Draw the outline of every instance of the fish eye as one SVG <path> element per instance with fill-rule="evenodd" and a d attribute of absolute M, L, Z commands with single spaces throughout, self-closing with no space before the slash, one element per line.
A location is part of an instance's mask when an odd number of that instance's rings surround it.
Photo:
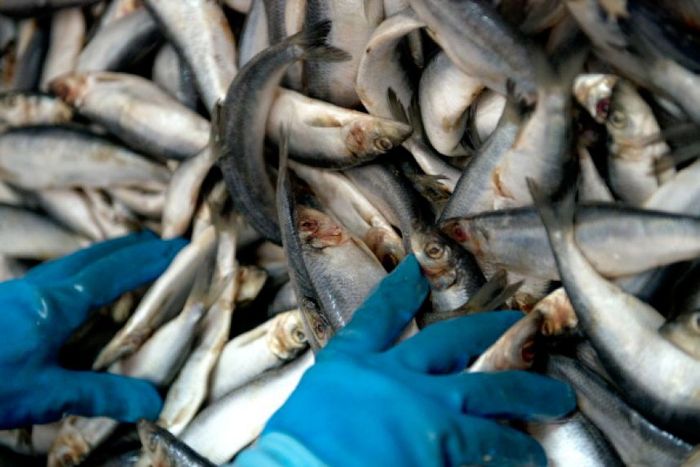
<path fill-rule="evenodd" d="M 393 144 L 392 143 L 388 138 L 384 137 L 380 137 L 375 140 L 374 143 L 375 148 L 382 151 L 387 151 L 393 148 Z"/>
<path fill-rule="evenodd" d="M 315 220 L 307 219 L 300 221 L 299 226 L 300 230 L 308 232 L 312 232 L 317 230 L 318 228 L 318 222 Z"/>
<path fill-rule="evenodd" d="M 427 256 L 433 259 L 440 259 L 444 254 L 444 247 L 440 244 L 433 242 L 427 245 L 424 250 Z"/>
<path fill-rule="evenodd" d="M 609 120 L 612 126 L 616 128 L 623 128 L 626 124 L 627 119 L 624 113 L 618 110 L 615 110 L 610 116 Z"/>

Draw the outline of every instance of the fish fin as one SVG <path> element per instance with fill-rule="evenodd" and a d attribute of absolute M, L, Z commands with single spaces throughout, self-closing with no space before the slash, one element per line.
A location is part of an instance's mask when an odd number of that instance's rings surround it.
<path fill-rule="evenodd" d="M 295 35 L 290 37 L 290 41 L 303 49 L 301 59 L 333 62 L 349 61 L 352 57 L 348 52 L 330 45 L 326 42 L 332 27 L 332 23 L 329 19 L 321 22 L 314 23 Z"/>
<path fill-rule="evenodd" d="M 405 109 L 403 105 L 398 98 L 396 93 L 393 88 L 389 87 L 387 91 L 387 103 L 393 119 L 399 122 L 409 124 L 409 119 Z"/>
<path fill-rule="evenodd" d="M 409 122 L 412 127 L 414 132 L 421 140 L 426 141 L 424 123 L 423 125 L 418 93 L 413 93 L 408 111 L 408 118 Z"/>
<path fill-rule="evenodd" d="M 653 174 L 658 175 L 683 163 L 700 157 L 700 143 L 694 143 L 677 149 L 677 150 L 669 154 L 665 154 L 654 162 Z"/>
<path fill-rule="evenodd" d="M 507 282 L 507 274 L 505 270 L 500 270 L 494 275 L 460 308 L 467 312 L 475 312 L 496 309 L 505 303 L 522 285 L 524 281 L 520 281 L 509 285 Z"/>

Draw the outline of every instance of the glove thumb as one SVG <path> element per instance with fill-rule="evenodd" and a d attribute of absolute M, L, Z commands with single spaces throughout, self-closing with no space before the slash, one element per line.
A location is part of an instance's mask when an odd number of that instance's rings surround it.
<path fill-rule="evenodd" d="M 124 422 L 135 422 L 139 419 L 155 420 L 158 416 L 162 407 L 162 399 L 153 385 L 145 380 L 127 377 L 108 373 L 63 371 L 58 371 L 49 386 L 58 391 L 59 405 L 64 413 L 92 417 L 100 416 L 109 417 Z"/>

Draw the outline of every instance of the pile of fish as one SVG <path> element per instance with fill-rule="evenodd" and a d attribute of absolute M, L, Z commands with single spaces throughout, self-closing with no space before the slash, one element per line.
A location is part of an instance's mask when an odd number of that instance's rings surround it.
<path fill-rule="evenodd" d="M 228 461 L 257 438 L 268 417 L 285 401 L 314 357 L 383 277 L 407 254 L 415 254 L 431 286 L 430 296 L 405 337 L 434 322 L 488 309 L 517 308 L 528 313 L 467 370 L 531 369 L 570 382 L 578 393 L 578 411 L 562 421 L 518 426 L 540 440 L 552 465 L 700 465 L 694 446 L 700 441 L 700 160 L 700 54 L 700 0 L 303 0 L 0 0 L 0 280 L 19 277 L 31 266 L 98 241 L 148 228 L 165 238 L 183 236 L 191 240 L 157 281 L 96 312 L 67 343 L 61 356 L 64 365 L 144 378 L 161 388 L 165 403 L 158 421 L 128 425 L 106 418 L 65 417 L 61 422 L 0 432 L 3 459 L 28 465 L 209 465 Z"/>

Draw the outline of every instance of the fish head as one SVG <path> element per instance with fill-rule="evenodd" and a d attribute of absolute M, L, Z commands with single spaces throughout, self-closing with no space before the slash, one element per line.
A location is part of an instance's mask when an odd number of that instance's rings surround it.
<path fill-rule="evenodd" d="M 410 239 L 411 243 L 411 248 L 422 269 L 424 274 L 434 289 L 443 290 L 454 284 L 458 277 L 457 260 L 457 253 L 454 245 L 437 230 L 437 229 L 415 228 L 414 229 Z"/>
<path fill-rule="evenodd" d="M 534 306 L 533 311 L 541 314 L 543 318 L 541 330 L 542 334 L 546 336 L 553 336 L 562 334 L 578 325 L 578 321 L 572 304 L 563 288 L 559 288 L 542 299 Z"/>
<path fill-rule="evenodd" d="M 606 127 L 614 142 L 621 146 L 633 146 L 641 144 L 639 140 L 646 136 L 653 136 L 659 132 L 658 124 L 650 108 L 631 83 L 620 81 L 615 87 L 610 103 L 609 114 L 606 120 Z"/>
<path fill-rule="evenodd" d="M 343 138 L 347 150 L 361 160 L 371 157 L 386 153 L 401 144 L 411 134 L 412 129 L 409 125 L 399 122 L 387 119 L 373 118 L 358 118 L 343 127 Z"/>
<path fill-rule="evenodd" d="M 308 344 L 307 336 L 304 327 L 304 322 L 300 310 L 293 310 L 278 315 L 273 329 L 269 335 L 269 339 L 270 347 L 274 353 L 284 360 L 290 359 L 297 355 L 301 350 L 305 349 Z"/>
<path fill-rule="evenodd" d="M 58 77 L 52 80 L 49 84 L 49 90 L 67 104 L 74 106 L 80 106 L 84 98 L 88 91 L 89 81 L 88 75 L 81 73 L 70 73 Z"/>
<path fill-rule="evenodd" d="M 389 232 L 384 228 L 380 227 L 373 227 L 368 230 L 363 239 L 364 242 L 377 258 L 386 270 L 390 271 L 398 265 L 405 255 L 405 251 L 402 243 L 400 239 L 395 233 Z"/>
<path fill-rule="evenodd" d="M 315 302 L 307 297 L 302 297 L 299 301 L 302 312 L 302 316 L 305 336 L 314 351 L 318 350 L 326 345 L 334 333 L 331 325 L 321 312 Z"/>
<path fill-rule="evenodd" d="M 252 266 L 244 266 L 239 268 L 238 275 L 239 284 L 236 299 L 237 303 L 245 303 L 254 300 L 258 295 L 267 280 L 268 276 L 267 272 L 263 269 Z"/>
<path fill-rule="evenodd" d="M 328 247 L 337 246 L 346 243 L 351 238 L 342 225 L 335 221 L 329 216 L 318 210 L 304 206 L 300 206 L 298 210 L 297 231 L 300 239 L 303 244 L 315 249 L 322 249 Z"/>
<path fill-rule="evenodd" d="M 573 92 L 577 100 L 590 114 L 598 123 L 605 123 L 610 113 L 610 103 L 614 88 L 619 79 L 616 75 L 604 74 L 582 74 L 575 79 L 573 87 Z"/>

